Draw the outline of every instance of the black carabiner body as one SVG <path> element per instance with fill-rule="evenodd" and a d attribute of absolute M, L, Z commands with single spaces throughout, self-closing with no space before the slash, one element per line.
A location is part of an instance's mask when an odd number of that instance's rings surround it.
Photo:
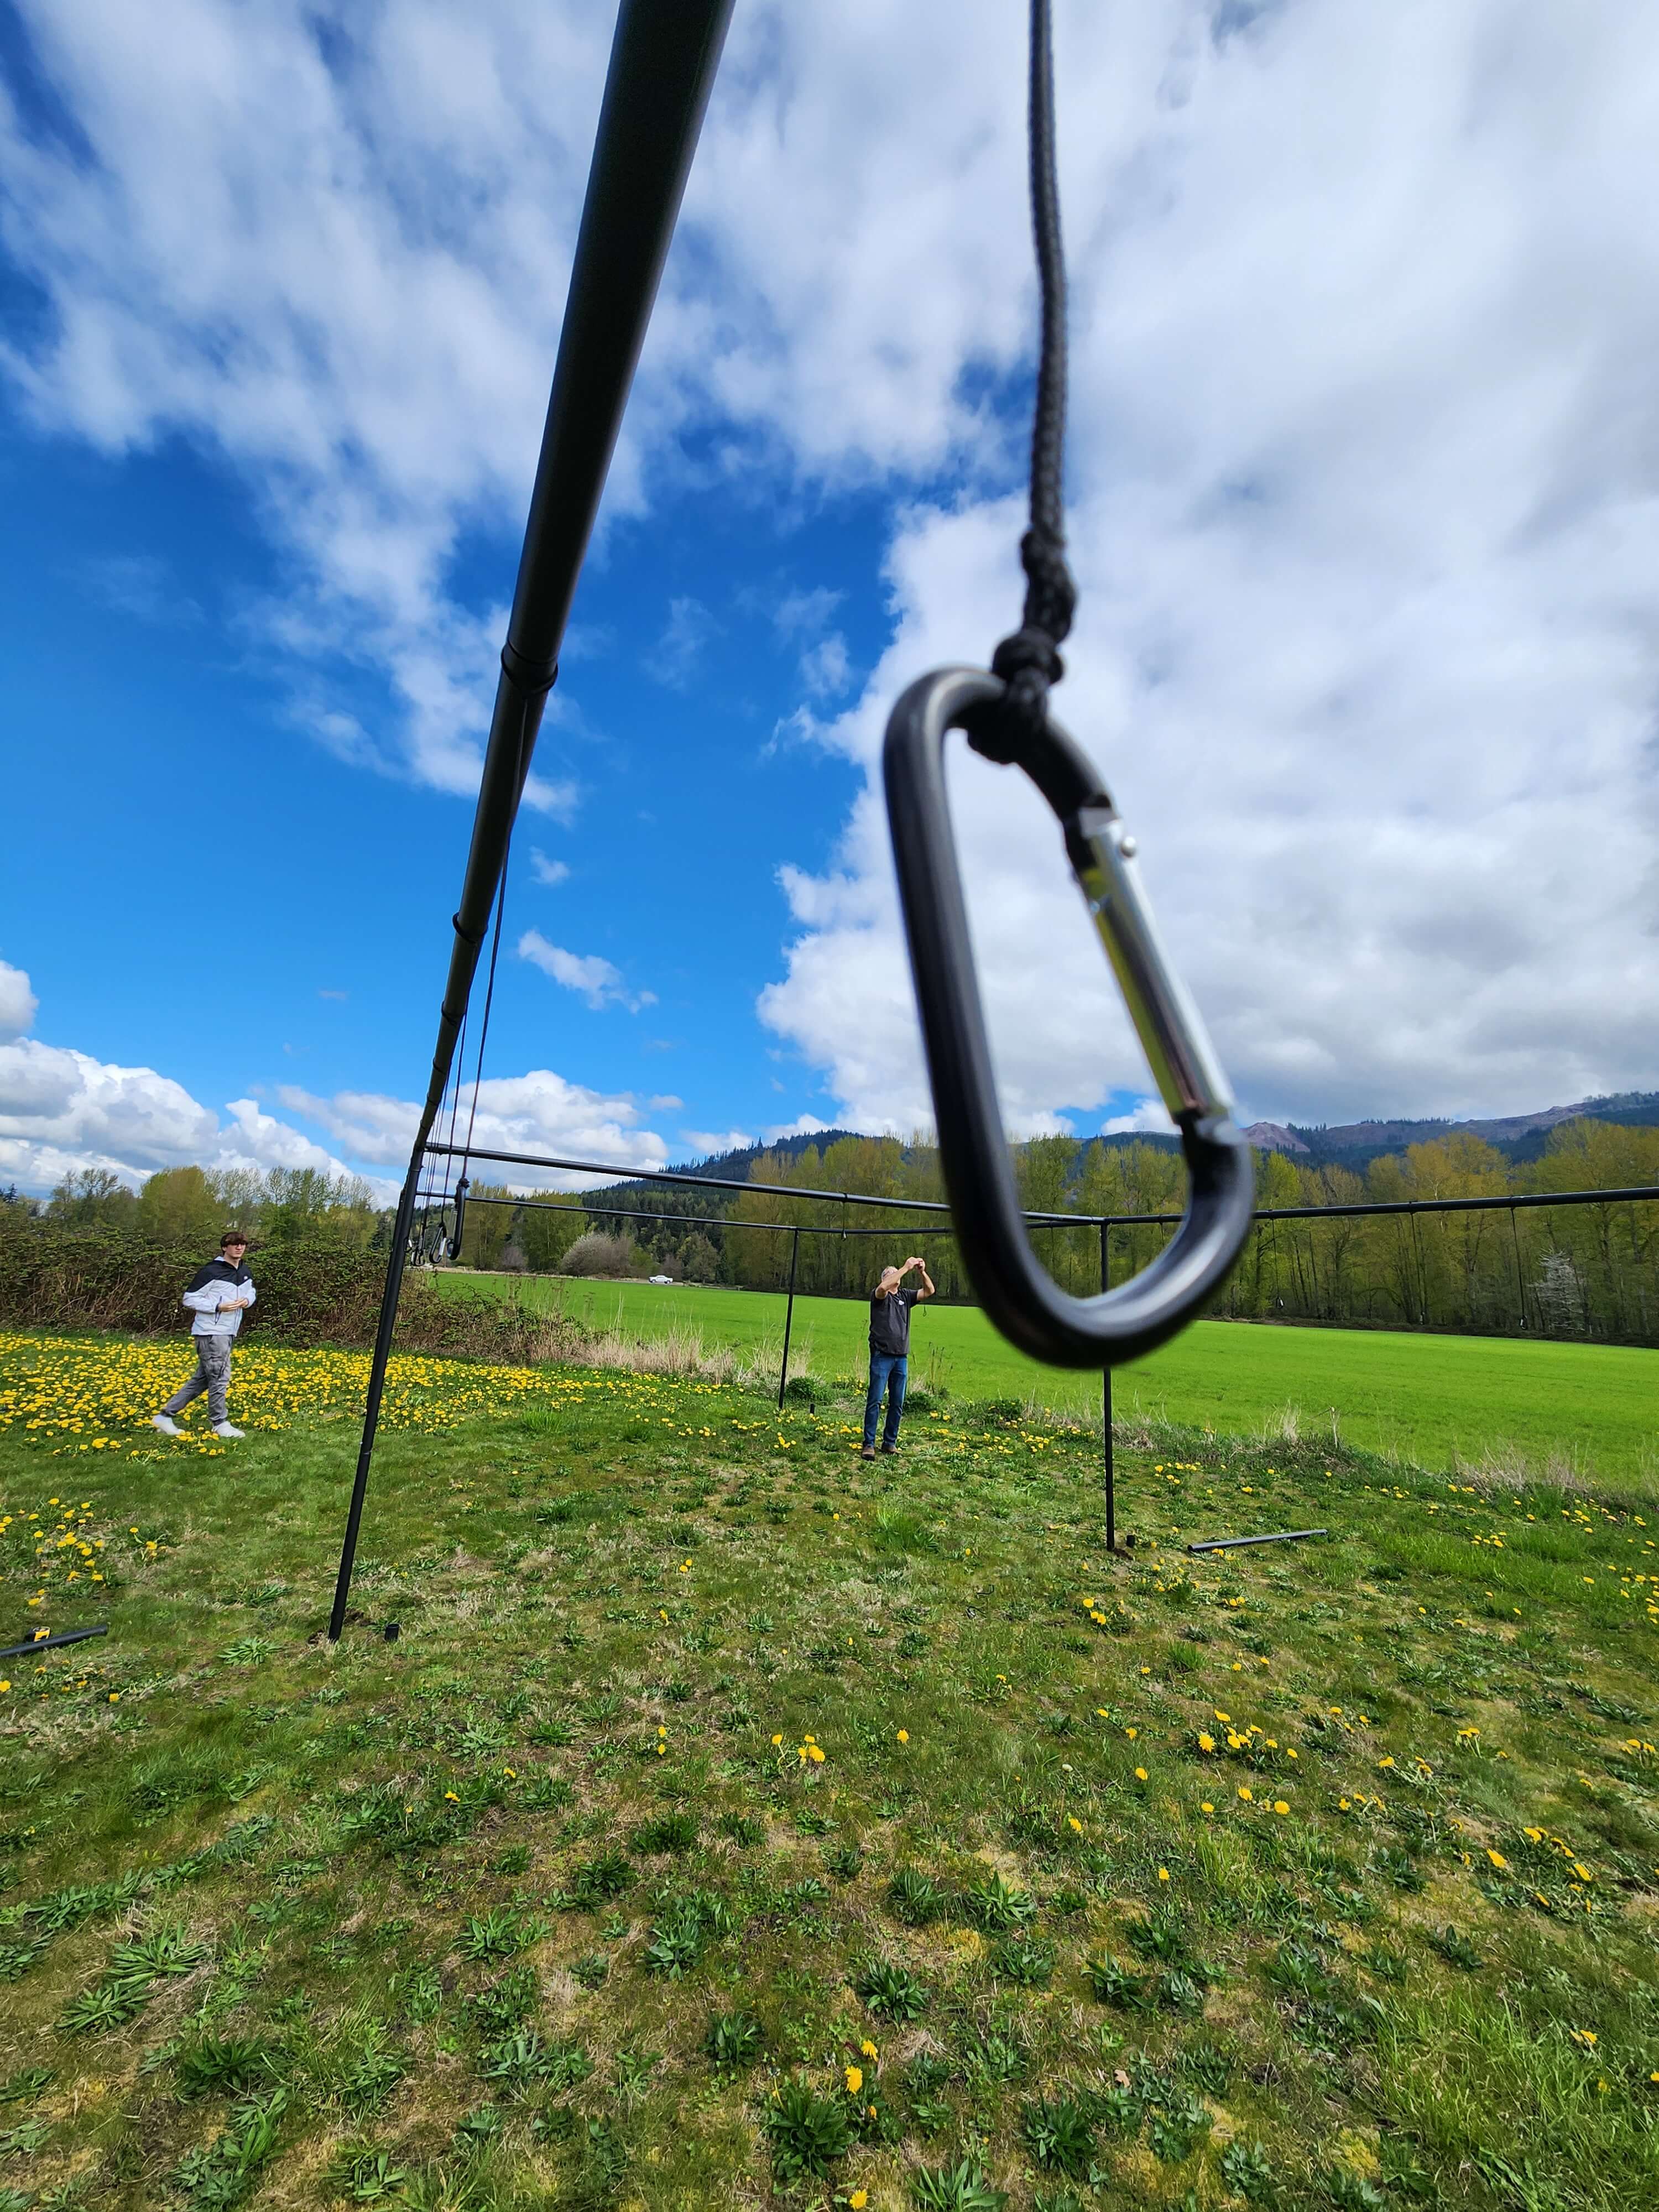
<path fill-rule="evenodd" d="M 1187 1212 L 1170 1243 L 1141 1274 L 1103 1295 L 1079 1300 L 1059 1289 L 1029 1245 L 1001 1119 L 947 800 L 943 748 L 950 729 L 967 731 L 1002 702 L 1005 685 L 988 672 L 966 667 L 939 671 L 909 686 L 893 708 L 884 740 L 884 775 L 891 836 L 934 1103 L 944 1176 L 964 1265 L 984 1309 L 1006 1337 L 1032 1357 L 1059 1365 L 1099 1368 L 1140 1357 L 1177 1332 L 1224 1281 L 1250 1229 L 1254 1167 L 1197 1012 L 1164 957 L 1137 878 L 1134 847 L 1086 754 L 1050 719 L 1019 762 L 1049 804 L 1165 1103 L 1179 1129 L 1188 1175 Z"/>

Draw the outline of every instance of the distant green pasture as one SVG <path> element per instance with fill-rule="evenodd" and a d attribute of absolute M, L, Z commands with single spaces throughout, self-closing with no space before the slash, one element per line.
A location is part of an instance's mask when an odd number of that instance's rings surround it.
<path fill-rule="evenodd" d="M 1237 1433 L 1278 1426 L 1293 1408 L 1303 1434 L 1328 1433 L 1334 1419 L 1343 1438 L 1431 1467 L 1486 1461 L 1542 1468 L 1553 1460 L 1606 1479 L 1659 1480 L 1659 1353 L 1644 1349 L 1484 1338 L 1202 1322 L 1158 1352 L 1116 1374 L 1114 1409 L 1119 1420 L 1139 1414 Z M 439 1279 L 455 1294 L 512 1295 L 564 1310 L 588 1326 L 652 1336 L 678 1328 L 697 1331 L 706 1346 L 781 1347 L 785 1300 L 779 1295 L 723 1288 L 460 1274 Z M 919 1308 L 913 1330 L 911 1377 L 968 1398 L 1027 1397 L 1058 1410 L 1098 1412 L 1099 1378 L 1039 1365 L 1007 1346 L 975 1308 Z M 805 1360 L 820 1376 L 854 1373 L 865 1361 L 866 1309 L 859 1302 L 805 1297 L 796 1299 L 792 1372 Z"/>

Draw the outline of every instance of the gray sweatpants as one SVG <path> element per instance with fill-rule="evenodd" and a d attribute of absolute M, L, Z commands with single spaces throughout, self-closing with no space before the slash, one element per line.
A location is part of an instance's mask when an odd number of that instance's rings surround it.
<path fill-rule="evenodd" d="M 202 1334 L 192 1337 L 198 1364 L 190 1379 L 171 1397 L 161 1410 L 168 1418 L 176 1416 L 204 1391 L 208 1395 L 210 1421 L 216 1425 L 228 1420 L 228 1391 L 230 1377 L 233 1340 L 229 1336 Z"/>

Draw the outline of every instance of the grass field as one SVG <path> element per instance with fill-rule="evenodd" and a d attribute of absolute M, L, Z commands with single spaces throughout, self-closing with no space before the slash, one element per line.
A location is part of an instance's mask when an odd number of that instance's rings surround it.
<path fill-rule="evenodd" d="M 1290 1408 L 1304 1435 L 1330 1440 L 1334 1413 L 1340 1438 L 1427 1467 L 1506 1462 L 1540 1472 L 1553 1462 L 1603 1480 L 1659 1485 L 1659 1352 L 1630 1347 L 1205 1322 L 1114 1378 L 1117 1418 L 1139 1413 L 1235 1434 L 1280 1427 Z M 528 1302 L 558 1304 L 587 1325 L 646 1334 L 678 1328 L 697 1330 L 706 1342 L 781 1351 L 784 1300 L 775 1296 L 726 1289 L 455 1274 L 437 1279 L 456 1294 L 520 1295 Z M 1099 1416 L 1099 1378 L 1042 1367 L 1008 1346 L 975 1308 L 921 1308 L 913 1326 L 912 1383 L 929 1380 L 964 1398 L 1016 1396 L 1058 1410 Z M 852 1300 L 797 1298 L 791 1372 L 800 1352 L 818 1375 L 851 1375 L 863 1368 L 868 1310 Z"/>
<path fill-rule="evenodd" d="M 845 1401 L 786 1414 L 732 1387 L 617 1372 L 397 1362 L 347 1636 L 322 1640 L 364 1359 L 245 1347 L 232 1404 L 252 1433 L 227 1449 L 198 1428 L 166 1445 L 139 1423 L 181 1364 L 178 1342 L 0 1338 L 0 1541 L 8 1621 L 26 1632 L 106 1620 L 109 1639 L 8 1661 L 0 1692 L 0 2205 L 608 2207 L 665 2212 L 782 2203 L 878 2212 L 1279 2207 L 1285 2212 L 1613 2212 L 1659 2201 L 1659 1723 L 1653 1715 L 1659 1552 L 1645 1516 L 1547 1488 L 1486 1489 L 1311 1445 L 1162 1434 L 1123 1457 L 1130 1558 L 1100 1551 L 1094 1437 L 1048 1425 L 938 1413 L 910 1423 L 898 1461 L 861 1464 Z M 1178 1547 L 1194 1531 L 1320 1522 L 1325 1543 L 1189 1560 Z"/>

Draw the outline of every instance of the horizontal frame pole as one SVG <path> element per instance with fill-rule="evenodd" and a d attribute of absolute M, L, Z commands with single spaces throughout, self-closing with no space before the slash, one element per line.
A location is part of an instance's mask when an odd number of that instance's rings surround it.
<path fill-rule="evenodd" d="M 1330 1206 L 1255 1209 L 1253 1218 L 1256 1221 L 1434 1214 L 1626 1202 L 1650 1202 L 1659 1199 L 1659 1186 L 1546 1194 L 1519 1194 L 1510 1196 L 1336 1204 Z M 1171 1213 L 1104 1217 L 1108 1226 L 1176 1225 L 1184 1217 Z"/>
<path fill-rule="evenodd" d="M 430 1155 L 613 1176 L 618 1183 L 658 1182 L 812 1201 L 873 1206 L 898 1211 L 950 1213 L 945 1202 L 901 1199 L 702 1176 L 682 1170 L 632 1168 L 617 1164 L 429 1142 L 424 1149 Z M 1659 1200 L 1659 1185 L 1596 1191 L 1520 1194 L 1512 1196 L 1351 1203 L 1328 1206 L 1255 1209 L 1255 1221 L 1413 1215 Z M 1103 1215 L 1028 1213 L 1024 1219 L 1037 1227 L 1122 1227 L 1179 1224 L 1182 1214 Z M 597 1194 L 574 1194 L 586 1201 Z M 619 1215 L 623 1208 L 598 1208 Z"/>
<path fill-rule="evenodd" d="M 945 1202 L 883 1197 L 847 1191 L 810 1188 L 695 1175 L 687 1171 L 631 1168 L 611 1163 L 490 1150 L 434 1142 L 424 1148 L 430 1156 L 463 1156 L 468 1162 L 477 1160 L 612 1176 L 620 1182 L 656 1182 L 809 1201 L 866 1206 L 902 1212 L 951 1212 Z M 1040 1213 L 1025 1217 L 1037 1225 L 1070 1226 L 1083 1224 L 1089 1217 Z M 594 1194 L 572 1194 L 586 1199 Z"/>
<path fill-rule="evenodd" d="M 845 1229 L 824 1225 L 754 1221 L 733 1217 L 692 1217 L 597 1205 L 589 1206 L 585 1202 L 580 1209 L 594 1218 L 620 1218 L 644 1220 L 683 1226 L 760 1230 L 836 1237 L 878 1236 L 895 1239 L 902 1235 L 951 1236 L 956 1232 L 951 1224 L 914 1224 L 889 1227 L 852 1226 Z M 480 1196 L 469 1188 L 467 1206 L 488 1206 L 514 1209 L 548 1210 L 572 1214 L 580 1209 L 551 1200 L 512 1197 Z"/>

